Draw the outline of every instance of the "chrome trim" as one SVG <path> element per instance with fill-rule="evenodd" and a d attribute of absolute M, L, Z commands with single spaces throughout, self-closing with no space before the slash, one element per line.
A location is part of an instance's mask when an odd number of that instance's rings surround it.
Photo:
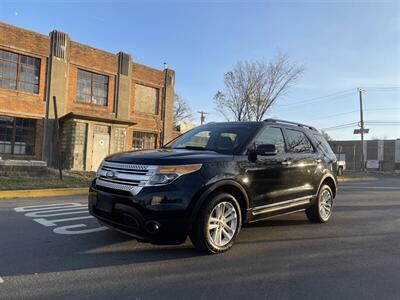
<path fill-rule="evenodd" d="M 133 170 L 150 171 L 155 171 L 158 167 L 159 166 L 149 165 L 132 164 L 124 163 L 117 163 L 104 161 L 102 165 L 103 166 L 113 168 L 117 168 L 129 170 Z"/>
<path fill-rule="evenodd" d="M 103 161 L 99 170 L 97 173 L 96 185 L 102 186 L 108 188 L 118 190 L 127 191 L 134 195 L 138 194 L 142 188 L 142 187 L 146 185 L 151 176 L 156 173 L 158 166 L 152 165 L 129 164 L 127 163 L 118 163 Z M 113 176 L 108 177 L 107 174 L 111 172 L 113 172 Z"/>
<path fill-rule="evenodd" d="M 127 184 L 123 184 L 105 181 L 99 178 L 97 178 L 96 181 L 96 185 L 102 186 L 108 188 L 125 191 L 131 192 L 132 195 L 136 195 L 137 194 L 141 191 L 142 187 L 143 186 L 135 186 Z"/>
<path fill-rule="evenodd" d="M 102 169 L 98 172 L 98 176 L 103 177 L 106 179 L 111 180 L 116 179 L 116 180 L 120 179 L 134 181 L 146 181 L 146 182 L 150 179 L 151 175 L 147 175 L 147 173 L 142 174 L 144 175 L 138 174 L 122 173 L 117 170 L 113 170 L 113 171 L 115 175 L 113 178 L 107 178 L 107 172 L 110 172 L 107 170 Z"/>
<path fill-rule="evenodd" d="M 271 219 L 277 217 L 286 215 L 295 213 L 305 211 L 305 208 L 300 208 L 302 209 L 299 209 L 292 211 L 281 213 L 280 213 L 273 215 L 269 216 L 259 219 L 257 219 L 249 221 L 249 223 L 257 222 L 259 221 Z"/>
<path fill-rule="evenodd" d="M 307 204 L 311 202 L 312 196 L 304 196 L 306 197 L 301 197 L 290 200 L 280 202 L 261 206 L 255 207 L 252 210 L 252 215 L 258 215 L 264 213 L 276 211 L 285 209 L 298 206 Z"/>

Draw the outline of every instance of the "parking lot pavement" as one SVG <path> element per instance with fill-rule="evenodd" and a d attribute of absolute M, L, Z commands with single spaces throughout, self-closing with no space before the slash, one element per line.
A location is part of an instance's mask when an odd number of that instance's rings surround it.
<path fill-rule="evenodd" d="M 189 242 L 179 246 L 156 246 L 138 243 L 130 238 L 99 225 L 87 212 L 85 197 L 67 197 L 36 199 L 0 200 L 0 299 L 222 299 L 228 298 L 241 299 L 400 299 L 400 180 L 396 178 L 384 178 L 371 182 L 353 182 L 341 185 L 335 204 L 334 218 L 327 224 L 310 224 L 302 212 L 257 223 L 244 227 L 235 246 L 227 253 L 211 256 L 203 255 L 194 250 Z"/>

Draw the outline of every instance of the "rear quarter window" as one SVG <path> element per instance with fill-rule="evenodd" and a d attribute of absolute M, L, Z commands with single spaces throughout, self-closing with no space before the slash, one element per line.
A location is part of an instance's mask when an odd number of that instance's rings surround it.
<path fill-rule="evenodd" d="M 334 155 L 334 153 L 331 148 L 329 144 L 322 135 L 318 134 L 313 134 L 314 137 L 316 141 L 317 145 L 317 147 L 327 154 Z"/>
<path fill-rule="evenodd" d="M 307 136 L 301 131 L 289 129 L 285 129 L 286 140 L 287 144 L 288 152 L 297 153 L 310 153 L 314 152 L 313 146 L 312 145 Z"/>

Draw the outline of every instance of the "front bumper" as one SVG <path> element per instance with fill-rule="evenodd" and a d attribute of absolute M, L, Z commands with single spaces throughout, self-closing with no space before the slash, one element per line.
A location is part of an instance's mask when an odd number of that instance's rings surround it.
<path fill-rule="evenodd" d="M 122 195 L 111 192 L 101 191 L 93 184 L 89 190 L 88 203 L 90 214 L 97 218 L 100 222 L 107 226 L 134 237 L 138 240 L 158 244 L 179 244 L 184 242 L 186 238 L 191 225 L 189 210 L 180 204 L 161 204 L 148 208 L 149 204 L 136 196 L 130 195 Z"/>

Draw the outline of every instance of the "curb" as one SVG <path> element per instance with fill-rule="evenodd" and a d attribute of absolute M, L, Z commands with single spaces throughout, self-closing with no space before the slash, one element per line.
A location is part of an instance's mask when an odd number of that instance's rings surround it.
<path fill-rule="evenodd" d="M 78 195 L 84 195 L 88 193 L 88 187 L 83 188 L 60 188 L 50 189 L 18 190 L 0 191 L 0 199 L 21 198 L 26 198 L 49 197 L 63 196 Z"/>
<path fill-rule="evenodd" d="M 337 180 L 339 182 L 345 182 L 362 181 L 371 181 L 376 180 L 379 178 L 369 176 L 366 176 L 362 177 L 338 177 Z"/>

